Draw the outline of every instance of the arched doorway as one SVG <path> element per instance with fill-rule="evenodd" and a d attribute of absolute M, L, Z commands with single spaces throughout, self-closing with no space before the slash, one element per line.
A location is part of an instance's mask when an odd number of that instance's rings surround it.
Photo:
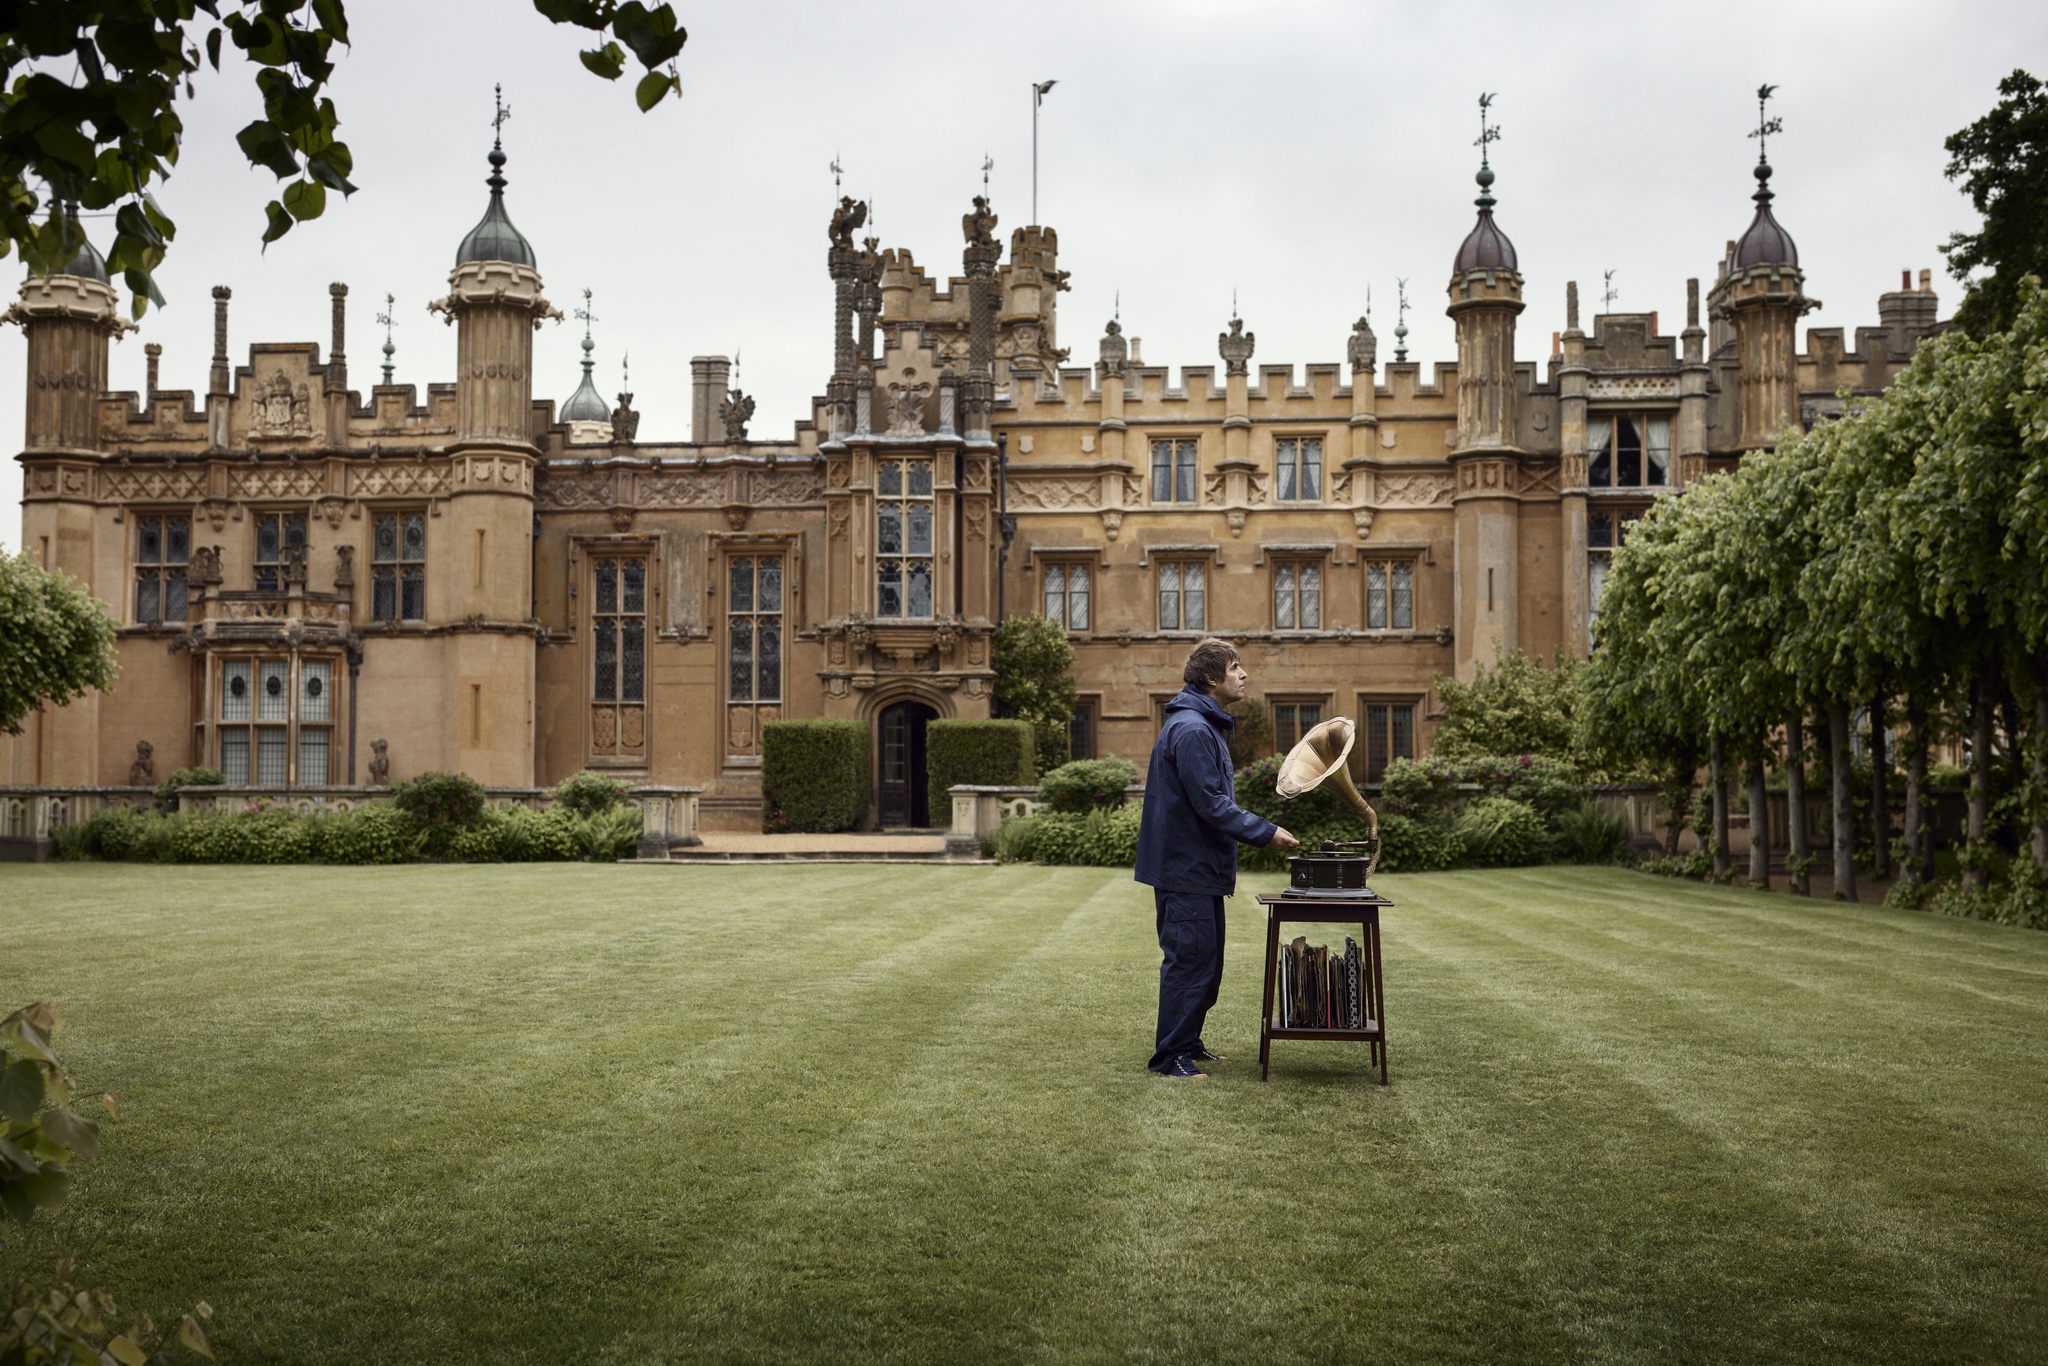
<path fill-rule="evenodd" d="M 913 700 L 901 700 L 886 707 L 880 714 L 879 771 L 879 818 L 882 827 L 927 827 L 931 824 L 926 764 L 926 725 L 938 715 L 932 707 Z"/>

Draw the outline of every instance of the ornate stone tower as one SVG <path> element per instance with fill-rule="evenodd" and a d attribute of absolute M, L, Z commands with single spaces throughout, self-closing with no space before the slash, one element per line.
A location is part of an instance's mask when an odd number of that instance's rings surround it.
<path fill-rule="evenodd" d="M 1485 148 L 1498 132 L 1484 121 L 1490 97 L 1482 95 L 1482 165 L 1476 177 L 1480 190 L 1477 221 L 1458 251 L 1448 289 L 1448 314 L 1455 323 L 1458 351 L 1457 423 L 1452 457 L 1456 514 L 1455 585 L 1456 673 L 1469 680 L 1477 666 L 1517 649 L 1517 568 L 1519 561 L 1519 458 L 1514 350 L 1515 320 L 1524 307 L 1516 250 L 1493 220 L 1493 178 Z"/>
<path fill-rule="evenodd" d="M 5 319 L 21 325 L 27 341 L 22 545 L 46 567 L 64 571 L 103 596 L 122 597 L 118 578 L 112 586 L 100 583 L 94 502 L 101 398 L 107 386 L 109 339 L 133 327 L 119 316 L 105 261 L 82 235 L 77 256 L 60 272 L 27 277 Z M 90 693 L 66 707 L 42 711 L 33 721 L 31 772 L 16 779 L 49 783 L 98 783 L 100 694 Z"/>
<path fill-rule="evenodd" d="M 535 253 L 508 217 L 504 200 L 506 158 L 499 140 L 490 152 L 490 198 L 484 216 L 459 246 L 447 297 L 430 305 L 458 327 L 457 430 L 452 449 L 452 495 L 431 534 L 448 540 L 436 560 L 449 568 L 429 582 L 429 620 L 461 623 L 441 668 L 446 732 L 454 736 L 455 765 L 488 785 L 529 785 L 534 778 L 533 689 L 535 654 L 531 581 L 534 472 L 539 453 L 531 438 L 532 334 L 545 318 L 562 316 L 543 298 Z"/>
<path fill-rule="evenodd" d="M 1753 172 L 1759 186 L 1752 197 L 1757 207 L 1751 223 L 1736 245 L 1708 300 L 1712 317 L 1733 323 L 1739 375 L 1740 433 L 1737 444 L 1743 452 L 1774 447 L 1780 430 L 1797 419 L 1796 319 L 1819 305 L 1805 296 L 1795 243 L 1773 217 L 1769 181 L 1773 171 L 1766 158 L 1767 137 L 1780 129 L 1780 121 L 1763 117 L 1771 86 L 1759 90 L 1759 126 L 1751 135 L 1759 139 L 1759 161 Z"/>

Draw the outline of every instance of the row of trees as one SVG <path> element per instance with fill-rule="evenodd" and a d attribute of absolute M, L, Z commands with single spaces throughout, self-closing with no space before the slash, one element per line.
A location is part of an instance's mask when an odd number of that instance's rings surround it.
<path fill-rule="evenodd" d="M 1854 897 L 1850 726 L 1857 710 L 1866 710 L 1875 781 L 1869 796 L 1878 874 L 1891 860 L 1886 738 L 1902 722 L 1905 781 L 1901 874 L 1923 879 L 1930 869 L 1925 796 L 1929 748 L 1943 737 L 1962 738 L 1971 764 L 1964 887 L 1978 888 L 1990 863 L 1993 817 L 2010 814 L 2028 830 L 2030 864 L 2015 877 L 2037 887 L 2048 874 L 2048 294 L 2034 277 L 2015 287 L 2010 324 L 1981 338 L 1955 331 L 1922 345 L 1909 368 L 1883 397 L 1746 461 L 1643 517 L 1618 555 L 1599 604 L 1598 648 L 1579 690 L 1579 733 L 1591 753 L 1687 773 L 1707 762 L 1721 872 L 1726 872 L 1727 783 L 1738 768 L 1747 779 L 1752 813 L 1762 811 L 1767 768 L 1784 765 L 1795 870 L 1810 853 L 1803 794 L 1809 737 L 1817 730 L 1829 762 L 1835 894 Z M 1751 878 L 1763 880 L 1767 851 L 1753 844 Z M 1994 788 L 2017 809 L 1994 812 Z"/>

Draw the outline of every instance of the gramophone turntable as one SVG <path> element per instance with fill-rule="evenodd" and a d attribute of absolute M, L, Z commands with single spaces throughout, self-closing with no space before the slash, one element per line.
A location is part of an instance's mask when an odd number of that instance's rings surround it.
<path fill-rule="evenodd" d="M 1366 883 L 1376 869 L 1381 846 L 1376 813 L 1359 791 L 1348 773 L 1347 760 L 1355 742 L 1355 725 L 1349 718 L 1340 716 L 1317 725 L 1289 752 L 1280 769 L 1276 789 L 1283 799 L 1293 799 L 1327 782 L 1362 816 L 1367 825 L 1366 839 L 1352 841 L 1324 841 L 1316 848 L 1289 857 L 1290 884 L 1284 895 L 1290 898 L 1354 898 L 1373 895 Z"/>

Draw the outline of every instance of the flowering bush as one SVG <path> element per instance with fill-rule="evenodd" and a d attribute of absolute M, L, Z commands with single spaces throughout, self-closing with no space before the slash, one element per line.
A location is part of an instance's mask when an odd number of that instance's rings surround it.
<path fill-rule="evenodd" d="M 442 857 L 450 853 L 456 834 L 476 827 L 486 806 L 483 785 L 464 774 L 430 770 L 397 786 L 391 803 L 412 819 L 425 836 L 424 849 L 429 857 Z"/>

